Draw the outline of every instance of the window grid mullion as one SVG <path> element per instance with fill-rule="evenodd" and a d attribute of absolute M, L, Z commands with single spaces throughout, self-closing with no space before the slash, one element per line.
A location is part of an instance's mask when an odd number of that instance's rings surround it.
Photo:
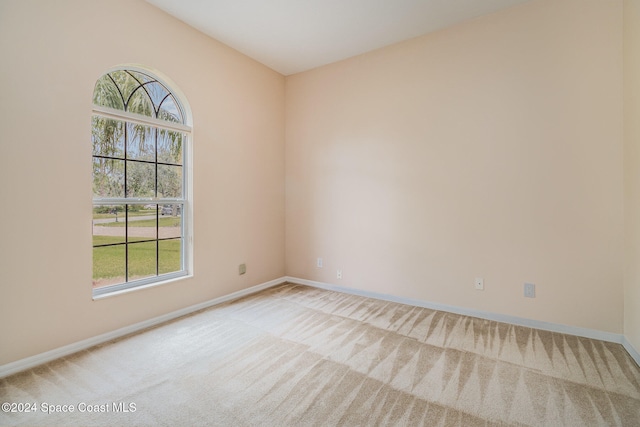
<path fill-rule="evenodd" d="M 138 159 L 128 159 L 130 163 L 131 162 L 143 163 L 150 164 L 154 164 L 170 166 L 176 166 L 181 167 L 184 165 L 182 164 L 177 163 L 161 162 L 162 161 L 155 162 L 150 160 Z M 121 157 L 116 157 L 100 155 L 93 155 L 94 158 L 104 159 L 111 160 L 117 160 L 121 161 L 125 159 Z"/>
<path fill-rule="evenodd" d="M 157 241 L 181 240 L 182 240 L 182 237 L 168 237 L 166 238 L 152 239 L 133 242 L 134 243 L 147 243 Z M 118 242 L 120 243 L 116 243 L 104 244 L 94 245 L 93 248 L 107 247 L 114 246 L 119 246 L 126 245 L 126 243 L 122 242 Z"/>

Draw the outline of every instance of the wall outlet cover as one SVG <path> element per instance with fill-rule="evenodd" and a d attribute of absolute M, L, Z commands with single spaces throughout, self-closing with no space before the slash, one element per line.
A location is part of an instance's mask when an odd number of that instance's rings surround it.
<path fill-rule="evenodd" d="M 531 298 L 535 298 L 535 284 L 533 283 L 525 283 L 524 286 L 524 297 Z"/>

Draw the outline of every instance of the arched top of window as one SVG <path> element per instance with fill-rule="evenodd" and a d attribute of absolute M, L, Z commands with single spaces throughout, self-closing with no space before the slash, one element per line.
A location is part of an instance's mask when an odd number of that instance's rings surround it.
<path fill-rule="evenodd" d="M 173 123 L 186 124 L 184 110 L 178 100 L 161 81 L 149 73 L 130 69 L 121 69 L 106 73 L 97 81 L 94 89 L 93 100 L 94 105 L 141 115 Z"/>

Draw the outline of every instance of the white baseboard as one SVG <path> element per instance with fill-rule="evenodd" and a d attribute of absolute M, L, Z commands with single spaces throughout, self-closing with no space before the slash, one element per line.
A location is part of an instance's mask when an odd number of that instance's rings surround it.
<path fill-rule="evenodd" d="M 287 282 L 304 285 L 377 299 L 426 308 L 495 321 L 517 325 L 554 332 L 556 332 L 605 341 L 614 343 L 623 344 L 624 335 L 585 328 L 547 322 L 507 315 L 460 307 L 447 305 L 420 300 L 373 292 L 292 277 L 285 277 Z"/>
<path fill-rule="evenodd" d="M 282 283 L 286 281 L 285 277 L 276 279 L 239 291 L 191 306 L 163 315 L 90 338 L 42 353 L 0 366 L 0 378 L 35 367 L 40 365 L 114 339 L 175 319 L 200 310 L 251 294 Z"/>
<path fill-rule="evenodd" d="M 639 367 L 640 365 L 640 354 L 627 339 L 627 338 L 623 336 L 623 340 L 622 344 L 631 357 L 635 360 Z"/>
<path fill-rule="evenodd" d="M 320 282 L 286 276 L 179 310 L 84 340 L 0 366 L 0 378 L 14 374 L 97 345 L 180 317 L 207 308 L 249 295 L 285 282 L 303 285 L 382 300 L 432 309 L 544 330 L 568 334 L 622 344 L 631 357 L 640 365 L 640 354 L 623 335 L 601 331 L 546 322 L 506 315 L 412 299 L 351 288 Z"/>

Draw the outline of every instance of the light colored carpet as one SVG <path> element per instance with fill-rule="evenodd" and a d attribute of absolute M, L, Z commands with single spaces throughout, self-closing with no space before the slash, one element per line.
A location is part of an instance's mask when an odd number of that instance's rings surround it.
<path fill-rule="evenodd" d="M 286 283 L 267 290 L 80 353 L 16 375 L 0 380 L 0 402 L 35 403 L 38 411 L 20 414 L 0 412 L 0 425 L 158 425 L 177 426 L 202 425 L 249 426 L 399 425 L 458 426 L 515 425 L 544 426 L 640 426 L 640 369 L 620 345 L 559 334 Z M 74 405 L 75 413 L 43 414 L 42 403 Z M 103 413 L 79 412 L 83 403 L 109 409 Z M 136 412 L 116 412 L 119 407 L 134 403 Z"/>

